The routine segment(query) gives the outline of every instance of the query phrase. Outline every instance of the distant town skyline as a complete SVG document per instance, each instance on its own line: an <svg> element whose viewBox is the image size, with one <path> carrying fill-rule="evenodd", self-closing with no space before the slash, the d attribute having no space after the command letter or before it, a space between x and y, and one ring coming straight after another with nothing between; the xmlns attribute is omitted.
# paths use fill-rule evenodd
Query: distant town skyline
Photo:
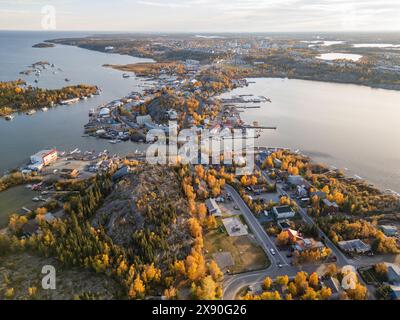
<svg viewBox="0 0 400 320"><path fill-rule="evenodd" d="M56 30L89 31L174 32L260 32L361 31L400 31L400 2L396 0L234 0L174 0L170 1L156 0L116 0L112 1L100 0L95 1L61 0L46 1L40 0L0 0L0 30L44 30L43 21L49 13L55 12L55 23L51 28Z"/></svg>

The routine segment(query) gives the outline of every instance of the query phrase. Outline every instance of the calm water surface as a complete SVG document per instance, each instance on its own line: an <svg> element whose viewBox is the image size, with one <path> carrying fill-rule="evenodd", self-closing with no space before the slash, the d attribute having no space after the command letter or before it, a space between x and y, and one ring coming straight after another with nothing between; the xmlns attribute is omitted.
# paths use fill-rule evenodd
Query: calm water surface
<svg viewBox="0 0 400 320"><path fill-rule="evenodd" d="M143 83L135 78L123 79L121 72L102 67L103 64L121 64L151 61L151 60L119 55L101 53L68 46L59 46L43 49L32 48L32 45L48 39L84 36L90 34L66 33L8 32L0 32L0 81L7 81L21 78L34 85L35 76L20 76L19 72L27 69L29 65L38 61L48 61L63 70L55 75L50 71L43 72L39 79L38 86L46 88L58 88L68 85L84 83L99 86L103 91L102 95L71 106L62 106L44 113L40 111L33 116L20 115L11 122L0 119L0 172L17 167L27 161L30 155L44 148L55 147L61 150L71 150L76 149L102 151L107 148L110 152L128 152L140 148L132 143L125 143L117 145L111 145L107 141L90 138L83 138L83 126L88 120L88 111L100 105L122 97L133 91L139 91L143 89L137 86ZM72 79L69 83L65 83L65 78Z"/></svg>
<svg viewBox="0 0 400 320"><path fill-rule="evenodd" d="M317 160L342 169L348 169L351 175L356 174L385 189L389 188L400 192L400 128L399 124L400 114L400 92L350 85L297 80L271 79L248 79L257 82L246 88L239 88L224 96L229 96L233 94L246 94L263 95L272 99L272 103L261 104L262 109L248 109L241 117L248 122L258 121L262 125L270 125L279 127L276 132L266 131L257 142L260 145L287 147L301 150Z"/></svg>

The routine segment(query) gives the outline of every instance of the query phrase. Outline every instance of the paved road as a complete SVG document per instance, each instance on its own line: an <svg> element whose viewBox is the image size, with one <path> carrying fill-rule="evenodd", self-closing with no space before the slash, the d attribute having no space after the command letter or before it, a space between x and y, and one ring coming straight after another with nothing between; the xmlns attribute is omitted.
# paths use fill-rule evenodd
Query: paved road
<svg viewBox="0 0 400 320"><path fill-rule="evenodd" d="M325 239L325 245L330 249L331 249L333 254L337 257L337 261L336 263L337 265L342 267L346 265L349 265L350 263L349 259L339 250L322 230L318 227L314 221L308 214L305 209L301 207L299 202L295 199L291 200L295 200L298 205L299 211L299 213L304 221L310 226L315 226L319 232L319 236L321 239ZM283 190L281 185L277 184L277 189L278 193L282 194L286 193L287 195L288 193ZM269 183L272 183L269 178L265 172L263 172L263 176L266 178ZM290 198L290 193L289 196Z"/></svg>
<svg viewBox="0 0 400 320"><path fill-rule="evenodd" d="M226 185L226 190L230 193L243 215L248 225L261 246L267 255L271 262L270 267L265 270L252 272L231 276L225 277L224 286L224 291L223 296L225 300L234 300L239 290L246 286L256 285L262 283L266 276L272 279L282 275L287 275L292 278L300 271L307 271L309 274L315 271L322 265L313 265L296 267L288 264L286 259L276 247L275 243L268 235L257 219L236 190L231 185ZM340 267L347 265L356 265L355 261L349 260L333 243L326 235L316 224L311 217L307 214L306 210L299 205L299 212L303 220L311 226L316 226L320 237L325 239L326 246L329 247L337 258L336 264ZM281 194L285 193L281 185L277 185L277 191ZM270 249L275 249L276 255L272 255ZM269 177L264 173L262 174L270 181ZM366 285L360 276L360 282ZM368 298L373 299L370 294ZM277 266L281 264L281 269Z"/></svg>
<svg viewBox="0 0 400 320"><path fill-rule="evenodd" d="M224 283L224 299L229 300L234 300L235 297L239 290L245 286L254 285L263 281L268 276L274 279L280 275L284 275L295 276L300 269L289 265L284 257L276 247L275 243L268 235L264 229L238 193L234 188L229 185L226 185L226 189L231 195L240 210L252 232L268 257L271 263L270 267L265 270L253 272L232 276L226 277ZM270 249L275 249L276 255L272 255ZM277 266L281 264L281 269Z"/></svg>

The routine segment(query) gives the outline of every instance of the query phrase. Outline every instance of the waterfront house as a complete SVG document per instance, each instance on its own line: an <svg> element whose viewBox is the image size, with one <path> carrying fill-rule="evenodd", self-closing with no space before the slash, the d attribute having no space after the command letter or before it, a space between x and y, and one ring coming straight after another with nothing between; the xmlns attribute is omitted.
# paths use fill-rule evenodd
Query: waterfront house
<svg viewBox="0 0 400 320"><path fill-rule="evenodd" d="M105 107L106 108L102 108L99 113L99 117L102 118L106 118L110 117L110 114L111 112L109 108Z"/></svg>
<svg viewBox="0 0 400 320"><path fill-rule="evenodd" d="M43 150L35 154L30 157L31 163L34 165L38 163L44 165L42 166L46 166L58 160L58 155L57 150L53 149L54 150Z"/></svg>

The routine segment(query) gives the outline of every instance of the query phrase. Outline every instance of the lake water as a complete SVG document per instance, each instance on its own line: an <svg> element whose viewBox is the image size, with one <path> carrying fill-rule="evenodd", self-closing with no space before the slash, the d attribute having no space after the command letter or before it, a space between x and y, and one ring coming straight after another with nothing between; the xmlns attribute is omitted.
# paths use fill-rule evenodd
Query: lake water
<svg viewBox="0 0 400 320"><path fill-rule="evenodd" d="M103 64L123 64L152 61L151 60L119 55L96 52L69 46L58 46L44 49L32 48L32 45L48 39L85 36L90 34L71 33L9 32L0 32L0 81L7 81L21 78L32 84L36 77L30 76L21 76L18 72L26 70L29 65L38 61L47 61L54 64L63 71L55 75L51 72L45 72L40 76L38 86L46 88L58 88L69 85L84 83L99 86L103 91L102 95L71 106L64 106L52 109L47 112L39 112L32 116L20 115L10 122L0 119L0 172L17 167L27 162L30 155L44 148L55 147L61 150L71 150L76 149L102 151L106 149L113 153L119 152L126 153L141 147L129 142L111 146L107 141L93 138L83 138L83 126L88 120L88 113L90 109L124 96L133 91L140 91L140 81L134 77L127 79L122 79L122 72L102 67ZM64 78L70 78L71 82L65 83Z"/></svg>
<svg viewBox="0 0 400 320"><path fill-rule="evenodd" d="M40 193L32 191L24 186L18 186L0 193L0 229L6 227L8 223L9 215L15 213L24 213L20 208L24 207L31 210L36 208L38 205L32 202L32 198L36 197L40 195Z"/></svg>
<svg viewBox="0 0 400 320"><path fill-rule="evenodd" d="M400 48L400 45L391 44L385 43L373 43L367 44L369 43L365 43L363 44L354 44L353 47L358 48Z"/></svg>
<svg viewBox="0 0 400 320"><path fill-rule="evenodd" d="M261 109L248 109L241 117L247 122L259 121L259 125L278 126L278 131L265 131L262 136L257 142L258 145L288 147L294 150L299 149L317 160L342 169L349 169L348 175L358 175L385 189L389 188L400 192L400 150L399 146L400 136L400 127L398 123L400 116L400 92L378 89L373 89L361 86L298 80L268 79L248 79L257 82L246 88L239 88L224 96L247 94L262 95L272 99L272 103L256 104L261 105Z"/></svg>
<svg viewBox="0 0 400 320"><path fill-rule="evenodd" d="M317 55L317 59L325 60L327 61L331 61L341 59L350 60L355 62L359 61L362 57L363 56L355 54L337 53L325 53L327 54L322 54L318 56Z"/></svg>
<svg viewBox="0 0 400 320"><path fill-rule="evenodd" d="M248 109L242 116L245 121L251 122L257 120L260 124L278 126L277 132L265 132L262 138L258 141L260 145L288 147L301 150L318 160L342 168L348 168L350 174L357 174L384 188L390 188L400 192L400 151L398 147L400 139L400 127L397 122L400 117L400 92L350 85L296 80L269 79L255 79L256 83L228 94L247 94L264 95L271 98L273 103L262 104L262 109ZM16 117L11 123L0 119L0 171L16 167L28 161L30 155L44 148L56 147L62 150L71 150L76 148L101 151L107 149L114 153L125 153L146 147L129 143L112 145L105 141L92 138L83 138L83 125L88 121L88 111L99 105L121 97L131 92L140 90L140 82L137 78L122 79L122 72L101 67L105 64L122 64L149 61L127 56L107 54L66 46L59 46L48 49L35 49L31 46L46 39L65 37L76 37L85 35L76 33L48 33L0 32L0 81L14 80L20 77L19 72L26 69L30 64L45 59L64 71L55 75L50 73L40 77L39 86L54 88L65 86L65 77L72 79L71 84L85 83L97 85L104 91L102 95L75 105L56 108L45 113L39 112L32 117L23 115Z"/></svg>

